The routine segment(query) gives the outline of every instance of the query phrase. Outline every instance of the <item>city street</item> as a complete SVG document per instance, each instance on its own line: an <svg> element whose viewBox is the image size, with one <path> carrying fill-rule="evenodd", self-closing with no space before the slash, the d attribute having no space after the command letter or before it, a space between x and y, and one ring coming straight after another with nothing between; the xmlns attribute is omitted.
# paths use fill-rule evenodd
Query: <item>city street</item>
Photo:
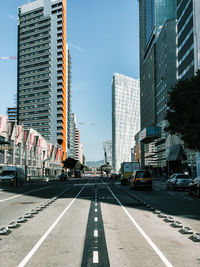
<svg viewBox="0 0 200 267"><path fill-rule="evenodd" d="M200 199L196 197L190 197L186 191L167 191L165 182L159 179L153 181L153 191L132 190L127 186L121 186L119 181L111 181L107 178L89 176L78 179L71 178L68 182L42 182L26 184L19 188L0 186L0 224L1 228L10 226L6 234L0 234L0 267L21 266L69 266L74 267L83 266L163 266L200 266L200 243L190 237L200 232ZM179 228L171 221L166 220L166 215L171 216L174 221L179 221L183 228ZM20 217L27 217L25 221L17 223ZM184 232L184 227L191 228L189 232ZM16 222L15 228L12 228L11 222Z"/></svg>

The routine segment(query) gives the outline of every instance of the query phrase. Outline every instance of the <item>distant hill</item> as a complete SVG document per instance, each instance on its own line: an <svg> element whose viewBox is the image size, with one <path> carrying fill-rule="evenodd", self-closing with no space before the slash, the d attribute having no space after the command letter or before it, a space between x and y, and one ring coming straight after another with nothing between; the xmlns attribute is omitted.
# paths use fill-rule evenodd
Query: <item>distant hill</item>
<svg viewBox="0 0 200 267"><path fill-rule="evenodd" d="M98 167L99 167L104 164L104 160L100 160L98 161L87 161L86 164L87 166L92 168L95 167L93 168Z"/></svg>

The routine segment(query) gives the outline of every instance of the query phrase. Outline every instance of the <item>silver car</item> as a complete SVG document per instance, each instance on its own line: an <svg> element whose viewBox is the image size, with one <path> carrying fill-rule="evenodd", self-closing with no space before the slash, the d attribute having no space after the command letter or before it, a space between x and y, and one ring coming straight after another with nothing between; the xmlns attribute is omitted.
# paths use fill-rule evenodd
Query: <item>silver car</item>
<svg viewBox="0 0 200 267"><path fill-rule="evenodd" d="M189 184L191 183L193 179L188 175L183 173L175 173L174 175L173 173L167 181L167 187L168 191L170 189L187 189L189 188Z"/></svg>

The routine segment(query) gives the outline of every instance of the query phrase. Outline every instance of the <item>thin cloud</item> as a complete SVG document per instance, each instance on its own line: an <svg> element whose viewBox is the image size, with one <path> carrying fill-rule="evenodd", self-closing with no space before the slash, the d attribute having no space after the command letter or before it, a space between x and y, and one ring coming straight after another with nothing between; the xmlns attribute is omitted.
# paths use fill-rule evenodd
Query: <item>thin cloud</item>
<svg viewBox="0 0 200 267"><path fill-rule="evenodd" d="M8 14L8 16L7 14L8 18L13 19L11 20L16 20L17 22L18 18L12 15Z"/></svg>
<svg viewBox="0 0 200 267"><path fill-rule="evenodd" d="M87 51L78 46L71 43L68 43L70 46L81 52L85 54L87 54Z"/></svg>

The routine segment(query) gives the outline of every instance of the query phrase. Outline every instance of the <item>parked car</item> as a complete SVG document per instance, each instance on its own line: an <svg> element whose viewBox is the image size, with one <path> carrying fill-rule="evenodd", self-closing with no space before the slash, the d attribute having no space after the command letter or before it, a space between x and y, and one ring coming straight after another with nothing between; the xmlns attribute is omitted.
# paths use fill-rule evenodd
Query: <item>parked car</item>
<svg viewBox="0 0 200 267"><path fill-rule="evenodd" d="M62 171L62 172L59 176L59 181L65 181L69 180L68 176L66 172Z"/></svg>
<svg viewBox="0 0 200 267"><path fill-rule="evenodd" d="M75 170L74 174L75 176L75 178L81 178L82 176L82 172L79 170Z"/></svg>
<svg viewBox="0 0 200 267"><path fill-rule="evenodd" d="M0 182L3 183L8 183L14 186L18 186L18 184L22 185L25 180L25 173L23 168L22 167L12 166L5 166L7 167L3 167L2 172L0 178Z"/></svg>
<svg viewBox="0 0 200 267"><path fill-rule="evenodd" d="M118 176L118 173L116 172L111 172L110 177L111 180L117 180Z"/></svg>
<svg viewBox="0 0 200 267"><path fill-rule="evenodd" d="M181 173L175 173L170 176L170 177L167 181L167 190L172 189L187 189L189 188L189 184L192 182L192 178L187 174Z"/></svg>
<svg viewBox="0 0 200 267"><path fill-rule="evenodd" d="M140 171L136 171L134 175L130 178L130 188L132 189L143 188L152 190L152 177L150 171L144 170L138 170Z"/></svg>
<svg viewBox="0 0 200 267"><path fill-rule="evenodd" d="M189 195L195 195L199 197L200 199L200 177L196 177L189 185Z"/></svg>

